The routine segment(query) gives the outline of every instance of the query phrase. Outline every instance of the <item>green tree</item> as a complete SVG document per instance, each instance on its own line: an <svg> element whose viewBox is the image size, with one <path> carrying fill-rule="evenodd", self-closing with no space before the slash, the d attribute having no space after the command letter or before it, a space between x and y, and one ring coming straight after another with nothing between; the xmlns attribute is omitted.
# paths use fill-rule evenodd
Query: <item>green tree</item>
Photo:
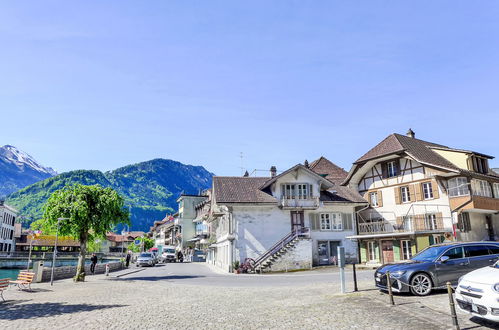
<svg viewBox="0 0 499 330"><path fill-rule="evenodd" d="M136 239L141 241L141 243L140 245L136 245L133 243L131 243L127 248L133 252L141 252L142 248L143 248L144 251L146 251L154 246L154 240L150 238L144 236Z"/></svg>
<svg viewBox="0 0 499 330"><path fill-rule="evenodd" d="M54 192L50 197L44 207L44 213L43 218L40 222L41 226L47 231L51 231L56 230L57 226L58 218L68 218L60 221L59 233L62 235L67 235L79 240L80 244L80 252L75 281L84 281L85 277L84 269L87 246L87 241L94 241L95 238L105 236L106 232L110 231L113 226L120 223L129 223L129 215L128 211L124 206L124 200L116 191L111 188L104 188L99 185L86 186L86 185L77 184L75 185L67 186Z"/></svg>

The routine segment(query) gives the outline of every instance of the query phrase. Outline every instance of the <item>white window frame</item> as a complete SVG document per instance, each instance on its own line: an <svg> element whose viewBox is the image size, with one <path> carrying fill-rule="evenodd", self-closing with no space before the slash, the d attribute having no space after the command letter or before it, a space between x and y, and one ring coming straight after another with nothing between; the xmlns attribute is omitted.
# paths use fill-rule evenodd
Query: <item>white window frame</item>
<svg viewBox="0 0 499 330"><path fill-rule="evenodd" d="M408 215L403 217L403 230L406 231L412 231L413 229L413 221L414 217L412 215Z"/></svg>
<svg viewBox="0 0 499 330"><path fill-rule="evenodd" d="M499 198L499 183L493 183L494 198Z"/></svg>
<svg viewBox="0 0 499 330"><path fill-rule="evenodd" d="M429 214L425 214L425 225L426 229L431 230L435 230L438 228L437 217L435 213L427 213Z"/></svg>
<svg viewBox="0 0 499 330"><path fill-rule="evenodd" d="M426 182L422 183L423 196L424 200L429 200L434 198L434 196L431 182Z"/></svg>
<svg viewBox="0 0 499 330"><path fill-rule="evenodd" d="M387 162L386 167L387 165L387 177L389 178L397 176L396 170L395 161L390 161L392 162Z"/></svg>
<svg viewBox="0 0 499 330"><path fill-rule="evenodd" d="M401 240L402 259L404 260L408 260L412 258L412 245L410 240Z"/></svg>
<svg viewBox="0 0 499 330"><path fill-rule="evenodd" d="M375 245L375 241L368 241L368 247L367 245L368 251L368 255L369 261L373 261L377 260L376 255Z"/></svg>
<svg viewBox="0 0 499 330"><path fill-rule="evenodd" d="M330 231L332 228L331 220L330 215L329 213L321 213L320 216L320 230L323 231Z"/></svg>
<svg viewBox="0 0 499 330"><path fill-rule="evenodd" d="M294 199L305 200L310 198L311 196L311 191L312 185L311 185L307 183L286 183L284 184L283 185L283 189L282 193L283 199Z"/></svg>
<svg viewBox="0 0 499 330"><path fill-rule="evenodd" d="M331 226L333 231L343 231L342 213L331 213Z"/></svg>
<svg viewBox="0 0 499 330"><path fill-rule="evenodd" d="M379 205L378 203L377 192L371 192L370 195L371 206L376 207L380 206Z"/></svg>
<svg viewBox="0 0 499 330"><path fill-rule="evenodd" d="M449 179L447 183L448 185L448 191L449 197L451 197L466 196L470 194L467 179L464 177L457 177L455 178Z"/></svg>
<svg viewBox="0 0 499 330"><path fill-rule="evenodd" d="M407 186L402 186L404 187L400 187L400 189L401 199L402 203L407 203L411 202L410 198L410 194L409 187Z"/></svg>
<svg viewBox="0 0 499 330"><path fill-rule="evenodd" d="M477 196L488 197L493 197L491 187L488 181L483 180L473 179L471 183L473 195Z"/></svg>

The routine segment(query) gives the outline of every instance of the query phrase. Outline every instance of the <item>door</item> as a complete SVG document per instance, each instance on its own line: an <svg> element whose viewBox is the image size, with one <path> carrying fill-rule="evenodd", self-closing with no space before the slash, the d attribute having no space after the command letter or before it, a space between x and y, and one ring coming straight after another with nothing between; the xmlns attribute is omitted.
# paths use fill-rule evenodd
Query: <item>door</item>
<svg viewBox="0 0 499 330"><path fill-rule="evenodd" d="M304 212L302 211L291 211L291 230L293 231L297 231L301 232L301 231L304 226Z"/></svg>
<svg viewBox="0 0 499 330"><path fill-rule="evenodd" d="M318 261L319 265L328 265L329 263L330 258L329 253L328 242L326 241L318 241L318 255L319 259Z"/></svg>
<svg viewBox="0 0 499 330"><path fill-rule="evenodd" d="M330 263L333 263L333 260L337 265L338 257L338 247L340 246L340 242L338 241L331 241L329 242L330 248Z"/></svg>
<svg viewBox="0 0 499 330"><path fill-rule="evenodd" d="M494 230L493 226L492 217L491 215L486 215L486 222L487 230L490 242L491 241L495 241L495 237Z"/></svg>
<svg viewBox="0 0 499 330"><path fill-rule="evenodd" d="M382 251L383 263L390 263L394 261L393 246L393 242L391 241L382 241Z"/></svg>
<svg viewBox="0 0 499 330"><path fill-rule="evenodd" d="M469 264L468 258L464 257L464 251L463 247L455 247L447 250L442 256L446 256L450 258L446 262L436 261L436 267L435 265L436 273L439 282L437 286L443 285L447 282L451 282L453 285L457 284L458 279L463 275L471 271Z"/></svg>

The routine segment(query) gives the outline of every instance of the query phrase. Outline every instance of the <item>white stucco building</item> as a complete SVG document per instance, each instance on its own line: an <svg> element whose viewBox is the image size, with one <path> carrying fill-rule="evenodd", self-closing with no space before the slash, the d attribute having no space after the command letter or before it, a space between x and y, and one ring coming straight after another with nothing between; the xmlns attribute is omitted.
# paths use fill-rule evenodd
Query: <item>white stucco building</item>
<svg viewBox="0 0 499 330"><path fill-rule="evenodd" d="M274 271L307 268L317 265L331 264L335 259L338 246L345 246L347 260L354 261L357 257L357 244L345 238L355 234L355 212L366 206L367 202L355 191L337 184L345 178L348 173L322 157L308 166L299 164L277 175L275 167L271 167L271 177L214 177L213 182L209 217L211 250L207 261L227 271L232 271L234 261L242 263L248 258L252 259L257 269Z"/></svg>
<svg viewBox="0 0 499 330"><path fill-rule="evenodd" d="M0 253L9 253L15 251L15 237L14 239L15 226L14 226L16 219L17 215L17 211L8 205L4 204L4 201L0 201Z"/></svg>

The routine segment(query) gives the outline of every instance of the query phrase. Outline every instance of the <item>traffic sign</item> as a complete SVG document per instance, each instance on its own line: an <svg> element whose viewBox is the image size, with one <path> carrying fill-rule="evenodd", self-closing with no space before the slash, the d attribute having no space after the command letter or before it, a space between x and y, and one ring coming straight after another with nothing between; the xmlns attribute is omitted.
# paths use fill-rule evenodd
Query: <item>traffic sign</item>
<svg viewBox="0 0 499 330"><path fill-rule="evenodd" d="M138 239L134 241L135 245L140 245L141 244L141 240Z"/></svg>

